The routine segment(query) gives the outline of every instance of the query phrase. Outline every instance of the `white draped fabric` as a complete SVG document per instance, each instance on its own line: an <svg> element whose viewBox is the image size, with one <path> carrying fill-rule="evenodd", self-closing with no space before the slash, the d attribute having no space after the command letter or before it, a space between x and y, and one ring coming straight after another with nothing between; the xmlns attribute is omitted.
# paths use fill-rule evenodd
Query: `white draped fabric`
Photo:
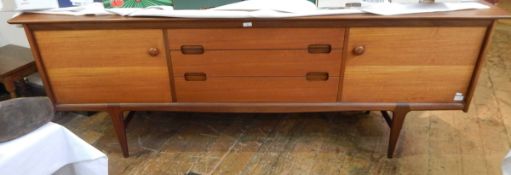
<svg viewBox="0 0 511 175"><path fill-rule="evenodd" d="M0 144L0 174L11 175L19 174L28 175L68 174L87 175L104 175L108 174L108 160L105 154L101 152L84 141L64 127L51 122L26 135L11 141Z"/></svg>

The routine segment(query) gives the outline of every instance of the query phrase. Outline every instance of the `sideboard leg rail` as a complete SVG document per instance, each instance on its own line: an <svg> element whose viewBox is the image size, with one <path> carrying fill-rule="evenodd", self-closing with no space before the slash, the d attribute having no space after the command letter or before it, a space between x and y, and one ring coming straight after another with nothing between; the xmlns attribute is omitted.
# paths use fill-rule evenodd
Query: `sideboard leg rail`
<svg viewBox="0 0 511 175"><path fill-rule="evenodd" d="M400 132L406 116L409 111L410 113L410 109L409 105L405 104L399 104L392 112L392 117L391 119L387 112L382 112L382 114L386 120L386 121L391 123L390 126L390 133L388 149L387 156L389 158L393 158L394 153L396 146L396 144L400 135Z"/></svg>
<svg viewBox="0 0 511 175"><path fill-rule="evenodd" d="M124 114L122 110L118 107L112 107L107 111L112 118L112 122L120 145L122 150L123 155L125 158L129 157L129 153L128 148L126 133L126 124L124 118Z"/></svg>

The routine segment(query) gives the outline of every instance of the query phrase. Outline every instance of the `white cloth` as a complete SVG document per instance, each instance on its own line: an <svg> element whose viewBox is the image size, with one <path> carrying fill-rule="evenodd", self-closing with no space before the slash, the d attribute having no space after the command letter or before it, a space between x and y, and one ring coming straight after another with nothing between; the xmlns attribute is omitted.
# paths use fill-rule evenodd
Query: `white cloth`
<svg viewBox="0 0 511 175"><path fill-rule="evenodd" d="M505 157L502 163L502 174L505 175L511 175L511 151L509 151Z"/></svg>
<svg viewBox="0 0 511 175"><path fill-rule="evenodd" d="M56 173L60 169L66 166L67 168L56 174L100 175L104 175L108 174L108 160L105 154L101 152L84 141L64 127L51 122L26 135L11 141L0 144L0 175L47 175Z"/></svg>

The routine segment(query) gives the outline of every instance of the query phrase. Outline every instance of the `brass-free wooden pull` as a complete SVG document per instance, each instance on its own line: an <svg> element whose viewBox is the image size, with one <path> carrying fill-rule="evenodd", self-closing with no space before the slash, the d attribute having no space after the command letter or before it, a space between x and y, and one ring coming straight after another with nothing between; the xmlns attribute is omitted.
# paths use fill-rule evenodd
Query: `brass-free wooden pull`
<svg viewBox="0 0 511 175"><path fill-rule="evenodd" d="M206 73L200 72L188 72L184 74L184 76L186 81L205 81L207 80L207 76Z"/></svg>
<svg viewBox="0 0 511 175"><path fill-rule="evenodd" d="M352 53L355 55L361 55L365 53L365 46L363 45L359 45L361 46L357 46L353 48Z"/></svg>
<svg viewBox="0 0 511 175"><path fill-rule="evenodd" d="M181 48L181 52L184 54L203 54L204 52L204 47L201 45L182 45Z"/></svg>
<svg viewBox="0 0 511 175"><path fill-rule="evenodd" d="M309 81L326 81L329 79L329 75L328 72L308 72L306 75L306 79Z"/></svg>
<svg viewBox="0 0 511 175"><path fill-rule="evenodd" d="M312 44L308 46L308 52L312 54L326 53L330 53L332 49L330 44Z"/></svg>
<svg viewBox="0 0 511 175"><path fill-rule="evenodd" d="M149 48L147 52L150 56L154 57L159 55L159 53L160 53L158 48Z"/></svg>

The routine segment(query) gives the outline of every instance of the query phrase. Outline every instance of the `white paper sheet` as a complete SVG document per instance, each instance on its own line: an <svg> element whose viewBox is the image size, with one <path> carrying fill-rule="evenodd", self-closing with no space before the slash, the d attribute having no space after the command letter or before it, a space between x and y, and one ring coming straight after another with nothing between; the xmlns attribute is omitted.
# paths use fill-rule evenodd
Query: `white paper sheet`
<svg viewBox="0 0 511 175"><path fill-rule="evenodd" d="M490 7L478 2L463 2L461 3L439 3L425 4L427 3L421 4L404 4L394 3L374 4L368 7L362 9L363 11L379 15L398 15L405 14L424 13L431 12L454 11L458 10L477 9L486 9Z"/></svg>
<svg viewBox="0 0 511 175"><path fill-rule="evenodd" d="M267 3L268 0L249 0L241 3L231 4L212 9L204 10L174 10L173 7L167 6L155 6L144 8L119 8L105 9L101 3L96 3L85 6L35 11L28 11L34 13L52 14L81 16L86 15L114 15L129 16L152 17L169 17L192 18L280 18L291 17L310 16L325 15L344 14L365 13L359 9L337 9L333 10L321 9L317 9L314 4L306 0L284 0L280 3ZM257 8L252 7L254 4Z"/></svg>
<svg viewBox="0 0 511 175"><path fill-rule="evenodd" d="M344 14L365 13L358 9L340 9L334 10L318 9L312 2L305 0L282 0L278 1L268 0L248 0L242 2L230 4L211 9L203 10L173 10L172 8L161 6L155 7L151 7L144 9L139 9L131 11L117 11L114 9L108 9L108 11L119 15L130 16L144 16L169 17L192 18L283 18L290 17L313 16L323 15Z"/></svg>
<svg viewBox="0 0 511 175"><path fill-rule="evenodd" d="M511 151L509 151L504 158L502 162L501 168L502 172L502 175L511 175Z"/></svg>
<svg viewBox="0 0 511 175"><path fill-rule="evenodd" d="M36 13L48 14L67 15L79 16L90 15L113 15L113 13L111 13L105 10L102 3L92 3L92 4L76 7L59 8L46 10L34 11L29 11L27 12Z"/></svg>
<svg viewBox="0 0 511 175"><path fill-rule="evenodd" d="M229 4L211 9L212 10L219 10L242 11L249 11L266 10L264 11L271 10L280 12L295 13L306 13L317 10L317 8L315 4L309 1L305 0L276 0L278 1L272 0L247 0L241 2Z"/></svg>
<svg viewBox="0 0 511 175"><path fill-rule="evenodd" d="M65 128L57 124L51 122L26 135L8 142L0 143L0 175L31 175L52 174L66 165L72 164L73 168L72 174L87 175L104 175L108 174L108 160L105 154L96 149Z"/></svg>
<svg viewBox="0 0 511 175"><path fill-rule="evenodd" d="M142 9L129 14L128 16L146 16L169 17L192 18L283 18L290 17L313 16L324 15L345 14L364 13L363 11L356 9L327 10L317 10L309 12L299 13L289 13L272 10L243 11L232 11L210 10L177 10L169 11L153 9Z"/></svg>
<svg viewBox="0 0 511 175"><path fill-rule="evenodd" d="M56 0L15 0L16 8L16 10L34 10L47 9L58 8L59 6L58 1Z"/></svg>
<svg viewBox="0 0 511 175"><path fill-rule="evenodd" d="M379 15L394 15L433 12L475 9L486 9L490 7L478 2L448 3L420 4L375 3L367 3L361 8L333 9L317 9L314 4L306 0L285 0L268 2L272 0L248 0L241 2L227 5L211 9L203 10L175 10L171 7L167 6L156 6L145 8L106 9L103 7L102 3L95 3L87 6L37 11L32 13L58 14L63 15L114 15L129 16L152 17L168 17L191 18L275 18L298 17L308 16L331 15L366 13L371 13Z"/></svg>

